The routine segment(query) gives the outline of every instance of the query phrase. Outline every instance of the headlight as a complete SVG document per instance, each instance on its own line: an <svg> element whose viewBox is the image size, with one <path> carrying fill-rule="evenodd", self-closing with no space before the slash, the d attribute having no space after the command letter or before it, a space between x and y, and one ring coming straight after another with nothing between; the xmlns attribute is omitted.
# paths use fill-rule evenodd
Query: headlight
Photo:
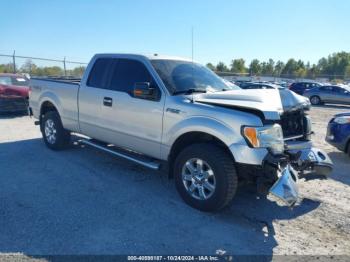
<svg viewBox="0 0 350 262"><path fill-rule="evenodd" d="M276 124L268 126L260 127L255 127L245 126L243 129L243 135L247 140L250 146L257 148L269 148L274 154L278 154L284 152L284 144L282 128L279 124Z"/></svg>
<svg viewBox="0 0 350 262"><path fill-rule="evenodd" d="M336 117L334 120L335 123L342 124L346 124L350 123L350 116L343 116L339 117Z"/></svg>

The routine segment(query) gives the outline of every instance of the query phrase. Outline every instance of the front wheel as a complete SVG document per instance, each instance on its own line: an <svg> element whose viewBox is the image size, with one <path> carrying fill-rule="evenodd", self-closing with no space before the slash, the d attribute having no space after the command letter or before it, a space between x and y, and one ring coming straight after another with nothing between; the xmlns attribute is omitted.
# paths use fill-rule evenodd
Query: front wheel
<svg viewBox="0 0 350 262"><path fill-rule="evenodd" d="M55 150L59 150L62 149L69 144L70 140L70 132L64 129L60 117L58 113L54 111L50 111L45 114L41 122L41 130L45 144L51 149Z"/></svg>
<svg viewBox="0 0 350 262"><path fill-rule="evenodd" d="M195 144L184 149L178 156L175 161L174 168L174 174L176 187L180 195L186 203L195 208L204 211L215 211L223 208L230 203L235 194L237 187L237 176L232 157L223 149L218 146L210 144Z"/></svg>
<svg viewBox="0 0 350 262"><path fill-rule="evenodd" d="M310 99L311 104L314 105L320 105L321 104L321 100L320 97L316 96L312 96Z"/></svg>

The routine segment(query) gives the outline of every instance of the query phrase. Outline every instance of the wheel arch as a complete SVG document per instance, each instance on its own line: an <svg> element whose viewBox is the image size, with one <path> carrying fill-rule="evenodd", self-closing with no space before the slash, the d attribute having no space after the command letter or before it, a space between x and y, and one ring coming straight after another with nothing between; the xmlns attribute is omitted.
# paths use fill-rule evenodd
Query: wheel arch
<svg viewBox="0 0 350 262"><path fill-rule="evenodd" d="M40 107L40 115L39 113L40 128L42 128L42 127L41 123L44 116L47 112L57 112L60 117L60 114L57 105L50 99L45 99L41 102Z"/></svg>
<svg viewBox="0 0 350 262"><path fill-rule="evenodd" d="M192 131L181 134L176 140L175 140L171 147L170 152L168 156L169 172L169 178L173 178L173 169L175 160L178 154L185 148L189 146L194 144L205 143L211 143L216 145L221 148L231 156L234 162L234 157L228 146L221 139L216 136L212 134L200 131Z"/></svg>

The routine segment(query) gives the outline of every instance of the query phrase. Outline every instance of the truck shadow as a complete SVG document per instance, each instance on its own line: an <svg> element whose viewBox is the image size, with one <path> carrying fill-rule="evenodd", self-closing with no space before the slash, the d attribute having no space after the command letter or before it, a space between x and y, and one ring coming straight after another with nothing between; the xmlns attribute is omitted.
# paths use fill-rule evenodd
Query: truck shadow
<svg viewBox="0 0 350 262"><path fill-rule="evenodd" d="M273 254L272 249L279 245L275 238L276 233L273 222L277 222L283 226L289 221L304 215L318 208L321 202L305 198L299 202L296 206L292 208L285 206L281 206L265 197L258 197L255 191L255 188L251 186L244 186L239 188L239 190L231 206L224 210L220 214L216 215L218 219L228 223L235 223L235 218L239 217L247 222L254 231L261 233L256 237L251 238L252 243L256 244L263 249L258 252L265 255ZM267 256L265 261L269 261L270 258Z"/></svg>
<svg viewBox="0 0 350 262"><path fill-rule="evenodd" d="M310 212L318 207L320 203L306 198L303 203L292 210L263 198L257 199L253 188L248 186L240 188L231 206L218 213L204 213L189 207L179 198L172 180L168 180L166 171L151 171L96 150L75 145L66 151L54 152L46 148L41 139L31 139L16 142L0 143L0 183L2 187L0 191L0 253L19 252L28 256L43 257L47 255L84 254L144 254L209 254L264 255L263 260L270 261L275 247L279 245L275 238L274 220L291 220Z"/></svg>

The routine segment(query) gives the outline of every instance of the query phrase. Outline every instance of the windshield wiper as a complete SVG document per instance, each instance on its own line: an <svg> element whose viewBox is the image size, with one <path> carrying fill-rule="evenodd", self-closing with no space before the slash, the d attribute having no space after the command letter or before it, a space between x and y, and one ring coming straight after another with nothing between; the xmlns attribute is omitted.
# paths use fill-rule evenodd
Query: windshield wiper
<svg viewBox="0 0 350 262"><path fill-rule="evenodd" d="M190 88L192 89L182 90L181 90L173 92L173 95L185 94L187 95L195 93L205 93L208 91L205 89L200 89Z"/></svg>

